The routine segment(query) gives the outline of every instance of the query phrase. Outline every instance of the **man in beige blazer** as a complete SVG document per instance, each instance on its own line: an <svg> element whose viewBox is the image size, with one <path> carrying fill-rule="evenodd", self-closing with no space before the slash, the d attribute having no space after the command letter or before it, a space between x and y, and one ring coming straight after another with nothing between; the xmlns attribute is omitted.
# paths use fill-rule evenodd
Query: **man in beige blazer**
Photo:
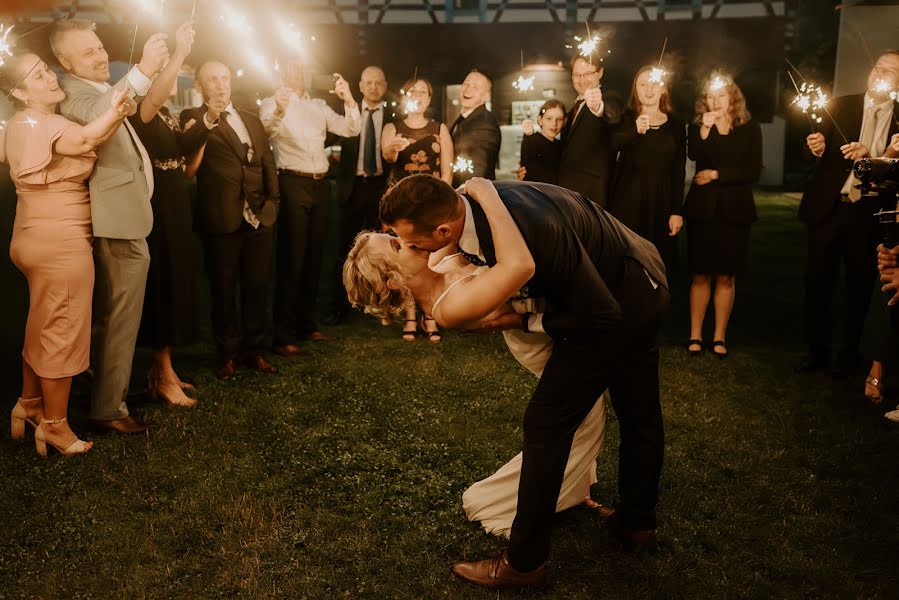
<svg viewBox="0 0 899 600"><path fill-rule="evenodd" d="M89 185L91 199L96 280L94 288L92 346L94 376L91 393L90 423L97 429L128 434L147 432L147 425L129 415L126 399L142 310L149 260L146 237L151 230L153 221L150 199L153 189L152 167L148 154L127 120L109 140L97 149L98 158ZM83 124L94 120L106 109L115 90L128 88L139 101L147 92L153 79L168 57L164 34L153 34L144 46L141 61L113 87L109 85L109 60L102 43L94 32L94 24L86 21L68 20L56 24L50 34L51 47L66 74L59 81L67 97L59 106L64 117Z"/></svg>

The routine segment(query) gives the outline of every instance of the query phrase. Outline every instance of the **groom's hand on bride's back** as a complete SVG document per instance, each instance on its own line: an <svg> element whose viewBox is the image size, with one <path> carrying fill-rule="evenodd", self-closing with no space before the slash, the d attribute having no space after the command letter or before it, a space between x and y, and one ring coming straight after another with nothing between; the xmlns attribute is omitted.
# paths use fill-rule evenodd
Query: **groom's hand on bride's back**
<svg viewBox="0 0 899 600"><path fill-rule="evenodd" d="M465 194L476 200L483 199L488 194L495 193L495 189L491 181L480 177L473 177L461 186L460 185L461 193Z"/></svg>
<svg viewBox="0 0 899 600"><path fill-rule="evenodd" d="M514 312L508 312L500 315L488 321L482 321L475 332L489 333L498 332L506 330L518 330L522 328L522 315Z"/></svg>

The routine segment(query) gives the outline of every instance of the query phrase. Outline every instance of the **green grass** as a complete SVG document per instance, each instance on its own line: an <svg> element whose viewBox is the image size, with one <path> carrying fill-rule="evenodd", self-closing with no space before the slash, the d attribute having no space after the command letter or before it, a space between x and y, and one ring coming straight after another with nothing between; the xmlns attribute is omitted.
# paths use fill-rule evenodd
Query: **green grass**
<svg viewBox="0 0 899 600"><path fill-rule="evenodd" d="M498 337L448 333L441 344L401 342L398 331L360 316L333 331L340 340L315 346L309 360L275 360L282 373L271 377L242 371L226 384L213 378L210 345L182 349L175 358L183 374L201 386L196 410L169 410L157 404L130 403L156 427L149 437L94 436L95 446L90 455L71 460L37 458L32 444L0 439L0 597L109 597L484 598L497 596L461 584L448 572L451 561L489 556L503 544L464 519L459 496L469 484L491 473L519 450L521 415L535 380L515 363ZM739 279L728 361L688 357L680 342L686 337L686 277L674 277L674 299L662 350L662 396L667 430L666 459L659 510L661 550L653 557L622 555L597 519L578 508L556 517L549 591L503 594L508 597L575 598L839 598L896 597L899 538L897 519L899 432L863 401L860 380L836 384L824 375L795 377L790 369L801 353L801 280L805 236L795 220L796 202L779 195L759 192L761 219L753 231L752 272ZM5 405L10 408L16 396L19 347L27 298L21 279L7 262L0 269L5 307L0 325ZM614 501L618 426L612 418L593 496ZM85 433L85 398L72 400L74 427Z"/></svg>

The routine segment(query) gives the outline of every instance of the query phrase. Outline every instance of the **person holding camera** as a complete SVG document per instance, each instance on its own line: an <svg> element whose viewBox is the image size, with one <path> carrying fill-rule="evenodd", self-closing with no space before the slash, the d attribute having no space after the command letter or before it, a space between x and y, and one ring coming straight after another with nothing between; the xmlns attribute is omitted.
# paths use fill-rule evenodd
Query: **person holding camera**
<svg viewBox="0 0 899 600"><path fill-rule="evenodd" d="M320 331L314 315L327 227L329 185L326 176L329 164L325 149L325 138L329 132L344 137L359 136L361 128L361 113L347 82L335 72L332 93L344 103L344 115L337 114L323 99L310 97L306 90L304 64L298 59L292 58L286 61L282 87L261 103L260 116L273 147L282 199L278 226L274 318L275 329L273 349L275 353L288 357L306 354L297 344L301 341L325 341L331 338Z"/></svg>
<svg viewBox="0 0 899 600"><path fill-rule="evenodd" d="M828 347L832 331L831 304L841 261L845 267L847 300L842 345L830 373L837 378L847 377L859 364L858 348L868 308L874 277L873 264L876 235L872 214L877 211L876 202L862 197L851 169L855 161L868 156L882 157L891 135L898 132L896 106L887 93L878 90L880 81L886 81L893 90L899 85L899 51L887 51L880 56L868 76L866 93L838 97L829 105L832 118L823 122L820 131L807 136L807 147L817 160L813 177L801 200L798 218L808 226L808 253L805 290L804 325L808 353L796 368L797 373L823 369L828 364Z"/></svg>

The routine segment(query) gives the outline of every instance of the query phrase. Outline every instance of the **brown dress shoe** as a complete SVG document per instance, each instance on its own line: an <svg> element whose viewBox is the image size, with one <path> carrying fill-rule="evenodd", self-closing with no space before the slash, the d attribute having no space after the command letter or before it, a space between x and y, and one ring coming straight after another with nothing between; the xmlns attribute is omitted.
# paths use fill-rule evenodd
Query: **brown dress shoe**
<svg viewBox="0 0 899 600"><path fill-rule="evenodd" d="M655 529L640 530L628 528L624 526L616 516L609 520L610 531L621 544L625 551L636 553L654 553L657 549L657 538Z"/></svg>
<svg viewBox="0 0 899 600"><path fill-rule="evenodd" d="M581 505L586 508L593 511L602 519L609 519L615 515L615 508L595 501L588 496Z"/></svg>
<svg viewBox="0 0 899 600"><path fill-rule="evenodd" d="M542 587L546 585L547 581L545 570L543 565L532 571L524 572L517 571L509 564L507 551L503 550L496 557L476 562L459 562L452 565L452 572L464 580L475 585L492 589Z"/></svg>
<svg viewBox="0 0 899 600"><path fill-rule="evenodd" d="M272 374L278 373L277 367L267 360L261 355L254 355L256 356L251 356L246 359L246 364L249 368L260 372Z"/></svg>
<svg viewBox="0 0 899 600"><path fill-rule="evenodd" d="M94 430L102 433L109 432L113 432L126 435L131 435L140 434L148 432L149 427L146 423L135 418L130 415L121 419L105 420L89 419L89 423Z"/></svg>
<svg viewBox="0 0 899 600"><path fill-rule="evenodd" d="M284 344L286 345L274 346L272 349L273 352L281 356L288 357L304 356L308 355L308 352L295 344Z"/></svg>
<svg viewBox="0 0 899 600"><path fill-rule="evenodd" d="M227 380L231 378L235 373L237 369L234 359L230 358L224 360L219 368L216 373L217 378L221 380Z"/></svg>
<svg viewBox="0 0 899 600"><path fill-rule="evenodd" d="M333 336L324 333L320 331L316 331L311 333L305 334L303 337L304 340L317 342L332 341L337 338Z"/></svg>

